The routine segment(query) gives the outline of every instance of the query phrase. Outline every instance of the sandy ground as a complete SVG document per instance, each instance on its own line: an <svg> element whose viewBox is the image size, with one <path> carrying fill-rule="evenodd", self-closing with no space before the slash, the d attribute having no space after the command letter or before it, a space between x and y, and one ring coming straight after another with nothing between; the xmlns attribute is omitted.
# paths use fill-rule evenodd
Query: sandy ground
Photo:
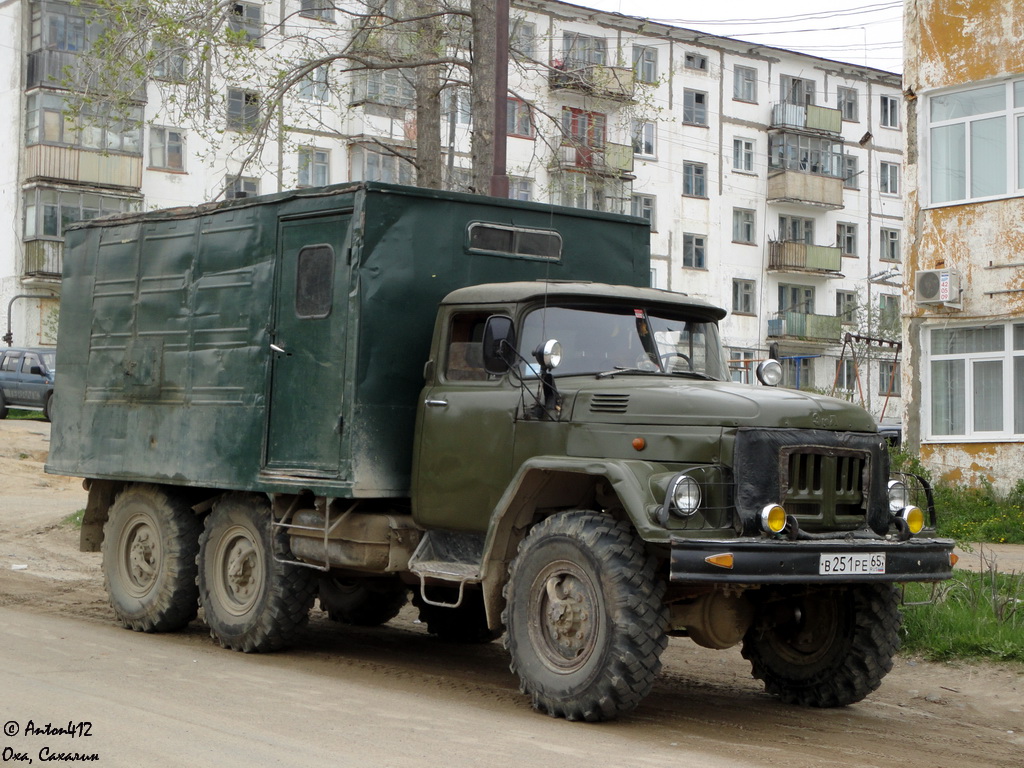
<svg viewBox="0 0 1024 768"><path fill-rule="evenodd" d="M50 425L0 420L0 704L5 720L23 725L28 717L93 721L97 739L88 743L102 765L250 765L431 766L445 763L450 768L527 765L668 766L869 766L911 768L971 767L1024 768L1024 669L992 664L935 664L901 656L879 691L857 705L837 710L807 710L783 705L765 694L736 649L710 652L684 640L672 640L663 658L664 671L652 694L633 715L618 722L593 726L566 723L535 714L518 691L500 643L471 647L448 645L427 636L410 608L384 628L354 629L332 624L317 609L296 648L284 654L247 656L218 649L197 620L183 633L150 637L117 628L103 593L98 554L77 551L77 531L60 521L86 504L80 481L43 474ZM994 555L1000 569L1024 572L1020 547L989 547L964 555L960 565L983 566ZM41 740L0 736L0 749L40 748ZM86 740L62 740L52 747L81 750Z"/></svg>

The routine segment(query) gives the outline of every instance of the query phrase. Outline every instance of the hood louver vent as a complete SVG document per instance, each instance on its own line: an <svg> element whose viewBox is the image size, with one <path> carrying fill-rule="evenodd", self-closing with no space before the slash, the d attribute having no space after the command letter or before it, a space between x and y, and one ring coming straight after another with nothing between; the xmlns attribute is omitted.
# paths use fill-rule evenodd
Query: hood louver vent
<svg viewBox="0 0 1024 768"><path fill-rule="evenodd" d="M590 405L590 411L598 413L626 413L629 401L629 394L593 394Z"/></svg>

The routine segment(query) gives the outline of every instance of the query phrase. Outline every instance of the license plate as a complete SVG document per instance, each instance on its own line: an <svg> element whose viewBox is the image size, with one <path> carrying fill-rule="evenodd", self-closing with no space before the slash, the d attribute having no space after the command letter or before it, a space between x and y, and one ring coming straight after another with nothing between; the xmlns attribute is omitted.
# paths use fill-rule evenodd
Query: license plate
<svg viewBox="0 0 1024 768"><path fill-rule="evenodd" d="M886 570L886 553L859 553L857 554L821 554L819 560L819 575L839 575L884 574Z"/></svg>

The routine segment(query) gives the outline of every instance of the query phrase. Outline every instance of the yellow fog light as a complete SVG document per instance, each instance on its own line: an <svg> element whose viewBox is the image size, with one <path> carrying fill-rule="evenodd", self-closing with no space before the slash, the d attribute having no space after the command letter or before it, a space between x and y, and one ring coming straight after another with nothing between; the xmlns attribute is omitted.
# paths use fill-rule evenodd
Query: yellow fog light
<svg viewBox="0 0 1024 768"><path fill-rule="evenodd" d="M764 507L760 514L760 523L763 530L770 533L781 533L786 527L786 513L783 507L777 504L769 504Z"/></svg>
<svg viewBox="0 0 1024 768"><path fill-rule="evenodd" d="M924 513L918 507L912 506L907 506L902 509L899 514L907 524L908 528L912 534L916 534L923 530L925 522Z"/></svg>

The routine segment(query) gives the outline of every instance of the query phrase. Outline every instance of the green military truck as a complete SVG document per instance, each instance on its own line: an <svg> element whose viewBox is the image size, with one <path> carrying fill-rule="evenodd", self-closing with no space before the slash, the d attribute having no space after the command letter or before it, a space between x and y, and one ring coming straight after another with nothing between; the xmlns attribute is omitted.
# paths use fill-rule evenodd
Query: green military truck
<svg viewBox="0 0 1024 768"><path fill-rule="evenodd" d="M733 383L717 330L725 310L694 298L650 288L647 223L635 218L367 182L77 224L67 233L50 472L85 477L89 496L80 540L84 551L101 549L105 584L115 615L127 628L173 632L195 619L200 605L213 637L225 647L247 652L284 648L307 619L316 598L333 619L365 626L396 617L410 594L430 632L452 641L488 641L503 634L513 669L536 709L569 719L606 720L633 709L650 690L670 634L716 649L738 645L767 690L786 701L821 707L855 703L880 685L899 643L898 582L947 579L952 570L952 542L934 538L934 510L914 478L890 476L885 445L868 413L845 402L790 390ZM779 363L767 360L758 371L764 383L777 383Z"/></svg>

